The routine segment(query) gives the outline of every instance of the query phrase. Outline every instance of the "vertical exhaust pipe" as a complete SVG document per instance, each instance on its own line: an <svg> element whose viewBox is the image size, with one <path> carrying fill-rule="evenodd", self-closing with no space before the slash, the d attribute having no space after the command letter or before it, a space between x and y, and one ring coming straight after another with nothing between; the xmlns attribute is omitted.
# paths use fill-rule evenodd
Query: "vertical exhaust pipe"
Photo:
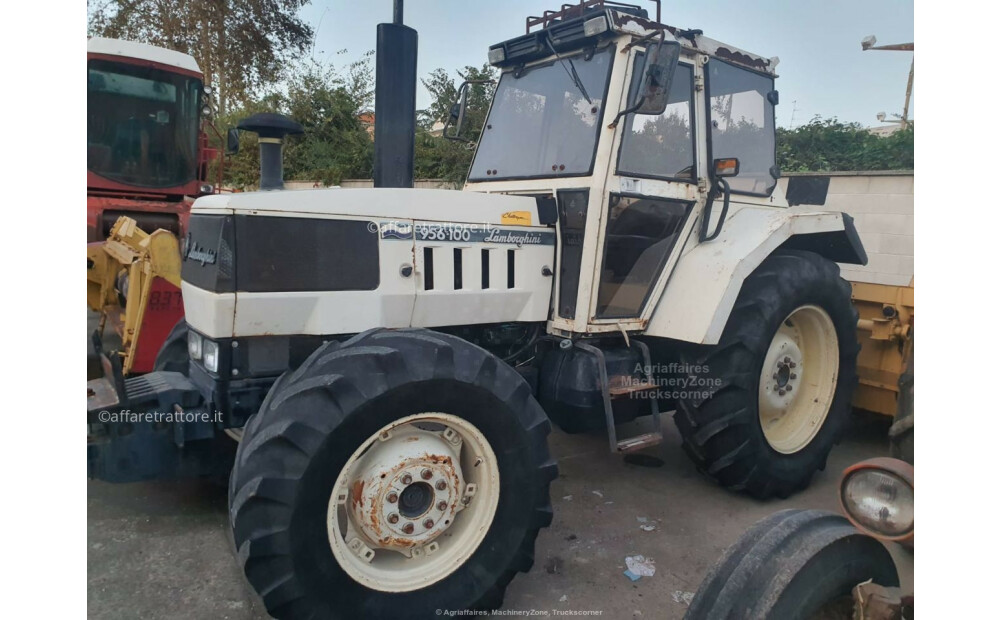
<svg viewBox="0 0 1000 620"><path fill-rule="evenodd" d="M283 115L271 113L258 113L239 122L236 128L258 134L260 154L260 190L280 190L284 188L283 179L283 159L282 152L285 135L303 134L304 130L300 124Z"/></svg>
<svg viewBox="0 0 1000 620"><path fill-rule="evenodd" d="M374 187L408 188L413 186L416 119L417 43L417 31L403 24L403 0L394 0L394 23L380 23L377 28L374 170Z"/></svg>

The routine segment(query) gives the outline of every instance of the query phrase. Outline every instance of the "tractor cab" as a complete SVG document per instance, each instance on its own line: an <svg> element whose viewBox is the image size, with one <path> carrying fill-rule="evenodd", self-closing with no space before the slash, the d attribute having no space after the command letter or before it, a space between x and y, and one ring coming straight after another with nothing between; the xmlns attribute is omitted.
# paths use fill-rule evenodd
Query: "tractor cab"
<svg viewBox="0 0 1000 620"><path fill-rule="evenodd" d="M682 254L720 234L726 217L741 206L787 207L776 180L774 107L779 99L774 87L776 59L767 59L709 39L697 30L682 30L653 21L641 6L590 0L526 20L526 34L489 47L489 61L502 71L464 189L479 192L533 195L552 202L559 239L551 332L645 331L668 278ZM459 100L451 122L461 124L465 102Z"/></svg>

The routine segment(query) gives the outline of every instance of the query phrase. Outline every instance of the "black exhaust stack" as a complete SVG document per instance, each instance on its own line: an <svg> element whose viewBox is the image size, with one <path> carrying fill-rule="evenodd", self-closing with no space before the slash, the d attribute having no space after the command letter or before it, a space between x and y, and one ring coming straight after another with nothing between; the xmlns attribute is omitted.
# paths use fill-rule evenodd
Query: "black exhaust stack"
<svg viewBox="0 0 1000 620"><path fill-rule="evenodd" d="M377 28L374 170L374 187L408 188L413 186L416 119L417 43L417 31L403 25L403 0L394 0L394 24L381 23Z"/></svg>
<svg viewBox="0 0 1000 620"><path fill-rule="evenodd" d="M271 113L258 113L239 122L236 128L258 134L258 138L260 153L260 190L280 190L284 188L283 179L283 161L282 154L284 135L302 134L304 130L300 124L283 115Z"/></svg>

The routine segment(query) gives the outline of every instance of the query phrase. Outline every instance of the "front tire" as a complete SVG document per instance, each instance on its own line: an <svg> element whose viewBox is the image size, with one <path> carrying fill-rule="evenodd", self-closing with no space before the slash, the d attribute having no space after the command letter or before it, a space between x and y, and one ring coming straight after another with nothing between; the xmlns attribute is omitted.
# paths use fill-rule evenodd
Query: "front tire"
<svg viewBox="0 0 1000 620"><path fill-rule="evenodd" d="M783 498L806 487L815 471L823 469L832 446L837 441L850 410L850 397L856 383L856 360L859 349L856 335L857 313L852 304L850 285L840 277L836 264L808 251L783 251L767 258L745 281L718 345L707 347L694 347L681 351L681 360L703 379L704 391L679 400L675 420L683 439L683 447L699 469L724 486L762 499L776 495Z"/></svg>
<svg viewBox="0 0 1000 620"><path fill-rule="evenodd" d="M840 609L844 603L851 609L849 598L853 587L870 579L877 584L888 587L899 586L898 574L891 556L885 547L875 539L861 533L840 515L821 510L784 510L766 517L747 530L723 555L711 569L697 591L685 616L685 620L807 620L822 610Z"/></svg>
<svg viewBox="0 0 1000 620"><path fill-rule="evenodd" d="M378 618L433 617L437 609L493 608L501 604L504 590L516 572L531 569L537 531L552 521L548 489L557 472L546 445L550 424L522 377L491 354L457 337L422 330L376 331L322 346L297 370L281 376L258 412L247 424L230 481L230 519L246 577L263 599L269 613L276 618Z"/></svg>
<svg viewBox="0 0 1000 620"><path fill-rule="evenodd" d="M186 321L182 318L171 330L158 352L154 362L153 371L167 371L180 372L186 376L188 372L189 357L187 340L188 332Z"/></svg>

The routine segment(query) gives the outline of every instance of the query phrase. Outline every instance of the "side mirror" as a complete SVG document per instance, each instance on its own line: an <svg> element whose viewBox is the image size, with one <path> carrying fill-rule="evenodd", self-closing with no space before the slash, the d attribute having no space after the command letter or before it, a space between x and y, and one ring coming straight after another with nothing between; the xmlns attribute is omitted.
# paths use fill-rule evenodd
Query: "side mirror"
<svg viewBox="0 0 1000 620"><path fill-rule="evenodd" d="M660 41L648 47L645 54L642 72L643 77L637 96L635 113L643 115L662 115L666 109L670 87L678 63L680 52L680 44L675 41Z"/></svg>
<svg viewBox="0 0 1000 620"><path fill-rule="evenodd" d="M452 140L464 140L460 137L463 128L468 101L469 82L465 80L459 88L459 99L452 106L442 134L445 138ZM449 135L448 128L453 127L455 131Z"/></svg>
<svg viewBox="0 0 1000 620"><path fill-rule="evenodd" d="M239 134L238 129L234 128L230 128L227 132L226 145L226 155L234 155L238 153L240 145Z"/></svg>

